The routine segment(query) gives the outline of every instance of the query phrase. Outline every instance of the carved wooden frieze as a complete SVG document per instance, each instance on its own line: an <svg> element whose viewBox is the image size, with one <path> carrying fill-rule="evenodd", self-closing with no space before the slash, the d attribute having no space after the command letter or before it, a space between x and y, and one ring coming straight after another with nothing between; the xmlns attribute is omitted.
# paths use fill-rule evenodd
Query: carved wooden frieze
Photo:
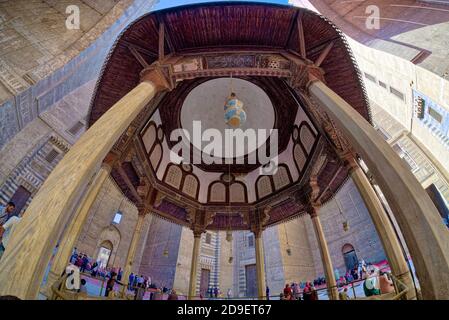
<svg viewBox="0 0 449 320"><path fill-rule="evenodd" d="M234 68L252 68L256 67L256 55L252 54L234 54L230 55L226 55L212 56L207 56L204 58L206 62L206 68L209 69Z"/></svg>

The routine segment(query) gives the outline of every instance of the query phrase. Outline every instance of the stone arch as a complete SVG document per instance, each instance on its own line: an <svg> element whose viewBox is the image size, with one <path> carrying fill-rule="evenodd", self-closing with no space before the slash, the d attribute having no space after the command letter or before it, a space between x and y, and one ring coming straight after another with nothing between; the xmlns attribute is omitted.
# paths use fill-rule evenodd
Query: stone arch
<svg viewBox="0 0 449 320"><path fill-rule="evenodd" d="M342 250L343 255L345 253L349 253L347 252L353 251L355 250L352 244L348 243L347 243L343 245Z"/></svg>
<svg viewBox="0 0 449 320"><path fill-rule="evenodd" d="M112 225L109 225L102 230L98 239L94 254L93 259L97 259L100 249L104 244L108 244L112 247L109 261L109 266L113 266L117 252L121 239L121 234L118 228Z"/></svg>
<svg viewBox="0 0 449 320"><path fill-rule="evenodd" d="M114 247L111 241L110 240L107 240L103 241L100 245L100 247L103 247L108 249L112 251Z"/></svg>
<svg viewBox="0 0 449 320"><path fill-rule="evenodd" d="M358 263L358 258L356 252L356 251L353 245L349 243L347 243L343 245L342 249L342 253L345 266L347 270L350 270L354 268Z"/></svg>
<svg viewBox="0 0 449 320"><path fill-rule="evenodd" d="M226 202L227 197L226 195L227 191L226 186L225 184L219 181L216 181L209 186L208 197L208 201L211 202Z"/></svg>

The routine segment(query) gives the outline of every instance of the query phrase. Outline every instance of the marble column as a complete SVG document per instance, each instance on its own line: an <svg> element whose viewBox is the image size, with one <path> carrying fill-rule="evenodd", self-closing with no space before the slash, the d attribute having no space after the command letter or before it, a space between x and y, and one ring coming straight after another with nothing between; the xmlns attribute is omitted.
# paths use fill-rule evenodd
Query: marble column
<svg viewBox="0 0 449 320"><path fill-rule="evenodd" d="M189 288L188 299L191 300L195 298L196 296L197 277L198 271L198 262L200 254L200 248L201 236L202 232L198 232L194 231L194 239L192 255L191 266L189 284Z"/></svg>
<svg viewBox="0 0 449 320"><path fill-rule="evenodd" d="M61 240L49 272L47 282L47 292L53 283L58 280L68 264L74 247L83 227L89 212L99 193L111 171L111 167L109 164L103 163L91 184L86 191L80 206L76 211L66 231Z"/></svg>
<svg viewBox="0 0 449 320"><path fill-rule="evenodd" d="M264 299L266 293L265 290L266 283L265 278L264 252L263 243L262 230L258 232L254 232L255 240L255 249L256 263L257 285L258 298L261 300Z"/></svg>
<svg viewBox="0 0 449 320"><path fill-rule="evenodd" d="M9 245L0 262L0 295L13 295L23 299L36 299L44 274L52 255L53 250L65 227L71 214L75 210L90 179L94 174L96 169L121 135L144 108L158 92L169 88L168 82L160 68L156 66L147 69L143 74L142 82L116 103L86 131L50 174L34 198L20 222L16 227L9 241Z"/></svg>
<svg viewBox="0 0 449 320"><path fill-rule="evenodd" d="M133 270L133 262L134 262L138 244L142 233L142 229L146 215L146 212L143 210L139 210L137 222L135 228L129 248L127 256L125 263L122 279L123 282L127 284L129 277Z"/></svg>
<svg viewBox="0 0 449 320"><path fill-rule="evenodd" d="M310 96L319 104L321 112L326 112L342 133L355 152L359 154L367 164L385 196L394 214L411 254L424 299L449 299L449 232L442 222L439 213L426 192L411 172L391 147L377 133L371 124L344 100L323 83L314 78L308 87Z"/></svg>
<svg viewBox="0 0 449 320"><path fill-rule="evenodd" d="M406 261L399 241L394 230L393 226L386 213L378 197L365 174L353 157L350 155L346 157L350 167L350 174L369 212L377 232L381 241L394 277L395 276L409 288L406 297L408 300L416 299L416 293L412 277Z"/></svg>
<svg viewBox="0 0 449 320"><path fill-rule="evenodd" d="M318 207L312 207L309 212L313 225L316 237L318 242L321 259L323 263L324 274L325 274L328 296L330 300L338 300L338 290L331 259L329 251L325 237L322 227L321 222L318 215Z"/></svg>

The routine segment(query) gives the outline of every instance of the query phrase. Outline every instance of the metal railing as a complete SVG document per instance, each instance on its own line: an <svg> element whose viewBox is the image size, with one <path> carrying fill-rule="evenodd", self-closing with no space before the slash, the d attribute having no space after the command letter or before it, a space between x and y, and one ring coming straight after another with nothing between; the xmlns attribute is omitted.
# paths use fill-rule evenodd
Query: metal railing
<svg viewBox="0 0 449 320"><path fill-rule="evenodd" d="M94 296L67 290L64 285L68 276L68 275L63 276L51 286L52 296L50 299L55 300L59 299L66 300L109 300L113 299L122 300L128 300L135 299L134 295L127 294L127 290L134 291L141 290L145 290L144 295L148 292L155 294L160 298L164 299L168 294L166 293L158 292L151 288L144 288L137 286L129 286L129 284L123 284L117 295L116 290L112 295L108 297L103 296L103 291L105 286L106 278L104 277L93 277L89 274L83 273L81 276L100 281L100 290L98 296ZM356 286L364 285L363 283L366 279L357 280L343 285L316 289L315 288L318 297L323 291L329 300L328 293L329 289L337 288L337 290L346 287L350 287L352 291L352 297L349 297L350 300L397 300L404 299L406 294L411 288L407 287L403 282L393 275L389 274L393 281L394 293L389 293L371 296L370 297L362 296L357 297ZM195 296L192 300L267 300L266 296L261 298L257 297L219 297ZM269 295L270 300L281 300L280 295ZM182 300L186 300L189 298L185 295L178 295L178 299ZM303 297L303 290L301 290L299 294Z"/></svg>

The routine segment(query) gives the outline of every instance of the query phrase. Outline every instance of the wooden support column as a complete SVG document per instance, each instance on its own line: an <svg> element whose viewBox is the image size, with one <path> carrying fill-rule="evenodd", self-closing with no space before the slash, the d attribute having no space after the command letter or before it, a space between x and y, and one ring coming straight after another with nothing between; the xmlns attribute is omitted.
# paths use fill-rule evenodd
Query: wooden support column
<svg viewBox="0 0 449 320"><path fill-rule="evenodd" d="M327 113L351 145L354 151L361 155L381 188L394 214L411 254L424 299L449 299L449 232L442 222L438 212L428 195L414 176L395 152L376 132L372 125L345 101L322 82L312 78L308 86L309 93L314 100L318 102L321 112Z"/></svg>
<svg viewBox="0 0 449 320"><path fill-rule="evenodd" d="M47 294L51 295L50 289L54 282L59 279L68 264L76 242L86 221L89 212L99 193L111 171L112 167L111 164L104 162L85 194L80 206L75 213L72 220L59 244L58 250L55 256L48 275L47 282Z"/></svg>
<svg viewBox="0 0 449 320"><path fill-rule="evenodd" d="M191 266L189 284L189 288L188 299L191 300L195 298L196 296L197 274L198 274L198 262L200 254L200 247L201 235L204 231L193 231L194 237L193 249L192 253Z"/></svg>
<svg viewBox="0 0 449 320"><path fill-rule="evenodd" d="M145 208L139 209L138 218L132 238L128 252L124 268L123 275L122 279L124 279L124 281L128 281L129 276L133 270L132 271L133 266L133 262L135 258L135 252L136 254L138 244L141 237L142 229L144 222L145 217L147 213Z"/></svg>
<svg viewBox="0 0 449 320"><path fill-rule="evenodd" d="M50 174L31 203L22 219L15 229L11 236L8 248L0 261L0 295L13 295L23 299L36 299L45 272L57 242L67 223L71 213L76 208L89 181L101 162L112 148L114 144L137 116L158 92L170 88L172 85L158 65L146 69L142 76L142 82L116 103L93 125L86 131Z"/></svg>
<svg viewBox="0 0 449 320"><path fill-rule="evenodd" d="M263 239L262 235L263 231L259 230L254 232L255 240L255 247L256 265L257 281L257 285L258 299L263 300L265 296L265 286L266 284L265 275L264 254Z"/></svg>
<svg viewBox="0 0 449 320"><path fill-rule="evenodd" d="M344 158L347 162L350 168L350 174L369 212L377 232L381 241L393 274L409 288L406 297L408 300L416 299L416 292L412 277L406 261L399 241L394 230L393 226L384 210L378 197L365 174L356 161L352 154L347 154Z"/></svg>
<svg viewBox="0 0 449 320"><path fill-rule="evenodd" d="M309 212L313 225L315 233L318 243L321 257L323 264L324 274L325 274L328 296L330 300L338 300L338 290L331 259L329 251L322 226L318 214L318 207L312 206L309 210Z"/></svg>

